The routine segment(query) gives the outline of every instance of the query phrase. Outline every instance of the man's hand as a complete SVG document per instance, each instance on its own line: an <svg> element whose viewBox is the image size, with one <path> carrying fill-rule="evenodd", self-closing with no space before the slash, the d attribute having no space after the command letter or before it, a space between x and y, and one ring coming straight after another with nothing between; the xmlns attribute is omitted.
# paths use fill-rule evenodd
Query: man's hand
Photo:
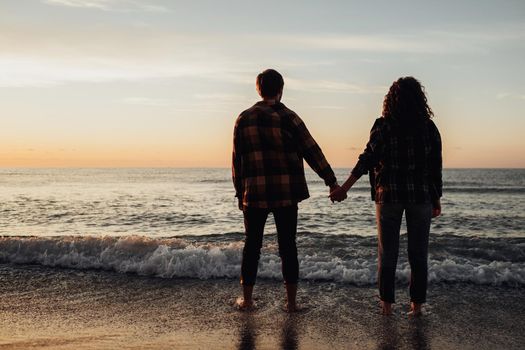
<svg viewBox="0 0 525 350"><path fill-rule="evenodd" d="M239 210L243 210L243 203L242 198L238 198L238 206Z"/></svg>
<svg viewBox="0 0 525 350"><path fill-rule="evenodd" d="M432 218L435 218L441 215L441 206L440 199L437 199L437 200L433 202L432 207Z"/></svg>
<svg viewBox="0 0 525 350"><path fill-rule="evenodd" d="M347 197L347 190L346 192L343 188L336 184L336 185L330 187L330 194L329 196L332 202L336 202L334 201L340 202L346 199Z"/></svg>

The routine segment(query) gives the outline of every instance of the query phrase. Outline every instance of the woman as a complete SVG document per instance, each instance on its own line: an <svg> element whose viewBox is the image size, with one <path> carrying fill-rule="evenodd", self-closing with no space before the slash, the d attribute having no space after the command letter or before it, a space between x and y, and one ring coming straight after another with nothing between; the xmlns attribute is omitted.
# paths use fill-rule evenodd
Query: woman
<svg viewBox="0 0 525 350"><path fill-rule="evenodd" d="M347 192L360 177L370 171L370 180L372 187L372 198L376 203L376 215L378 230L378 282L383 315L392 315L392 305L395 301L395 276L399 247L399 240L401 221L405 211L408 235L408 258L411 269L410 286L411 309L409 315L416 316L421 315L421 305L426 302L427 278L428 242L431 218L439 216L441 212L440 198L442 194L442 169L441 138L437 128L431 119L433 113L427 102L424 90L419 81L412 77L403 77L394 82L384 100L382 117L376 120L371 130L369 142L345 183L330 194L331 200L342 200Z"/></svg>

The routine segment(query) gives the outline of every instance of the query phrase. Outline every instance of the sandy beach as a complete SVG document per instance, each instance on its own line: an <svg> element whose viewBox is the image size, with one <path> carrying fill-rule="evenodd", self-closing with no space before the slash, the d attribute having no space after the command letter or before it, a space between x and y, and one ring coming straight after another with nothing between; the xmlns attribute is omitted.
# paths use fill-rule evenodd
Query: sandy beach
<svg viewBox="0 0 525 350"><path fill-rule="evenodd" d="M379 316L375 289L327 282L306 282L301 285L298 298L307 309L302 313L290 315L282 312L283 299L282 286L276 281L260 281L256 288L257 308L254 312L239 312L232 305L239 292L237 281L229 279L206 280L186 279L163 279L98 271L83 271L35 266L0 264L0 349L284 349L521 349L525 343L525 336L522 331L525 320L525 297L522 288L481 286L454 284L435 284L430 287L429 303L424 317L414 320L407 318L407 298L404 286L400 286L395 314L392 318Z"/></svg>

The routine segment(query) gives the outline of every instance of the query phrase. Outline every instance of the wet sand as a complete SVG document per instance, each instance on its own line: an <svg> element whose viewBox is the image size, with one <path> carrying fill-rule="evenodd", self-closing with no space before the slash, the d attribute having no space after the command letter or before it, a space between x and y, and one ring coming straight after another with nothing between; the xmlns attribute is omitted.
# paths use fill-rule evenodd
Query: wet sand
<svg viewBox="0 0 525 350"><path fill-rule="evenodd" d="M525 294L521 287L498 287L457 284L431 285L425 317L413 320L406 316L408 300L404 286L400 286L394 317L380 316L375 288L323 282L301 283L298 300L308 309L301 313L289 315L282 311L284 293L282 285L276 281L260 281L256 287L257 309L252 312L239 312L232 305L240 290L237 280L207 280L163 279L98 271L85 271L28 266L0 265L0 349L256 349L523 349L525 345Z"/></svg>

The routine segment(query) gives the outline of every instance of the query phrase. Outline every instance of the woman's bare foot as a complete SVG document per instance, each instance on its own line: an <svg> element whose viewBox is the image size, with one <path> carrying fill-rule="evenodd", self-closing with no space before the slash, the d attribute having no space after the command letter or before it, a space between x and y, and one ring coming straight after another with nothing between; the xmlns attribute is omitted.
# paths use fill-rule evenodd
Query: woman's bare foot
<svg viewBox="0 0 525 350"><path fill-rule="evenodd" d="M301 312L305 310L306 309L296 304L288 304L288 303L283 306L283 310L288 313L296 313Z"/></svg>
<svg viewBox="0 0 525 350"><path fill-rule="evenodd" d="M411 305L410 311L408 312L408 316L411 317L418 317L422 315L422 304L420 304L412 302Z"/></svg>
<svg viewBox="0 0 525 350"><path fill-rule="evenodd" d="M381 301L382 315L389 316L393 315L392 314L392 303L384 302L386 301Z"/></svg>
<svg viewBox="0 0 525 350"><path fill-rule="evenodd" d="M240 297L236 299L235 306L241 311L247 311L252 310L255 306L253 300L245 300L244 298Z"/></svg>

